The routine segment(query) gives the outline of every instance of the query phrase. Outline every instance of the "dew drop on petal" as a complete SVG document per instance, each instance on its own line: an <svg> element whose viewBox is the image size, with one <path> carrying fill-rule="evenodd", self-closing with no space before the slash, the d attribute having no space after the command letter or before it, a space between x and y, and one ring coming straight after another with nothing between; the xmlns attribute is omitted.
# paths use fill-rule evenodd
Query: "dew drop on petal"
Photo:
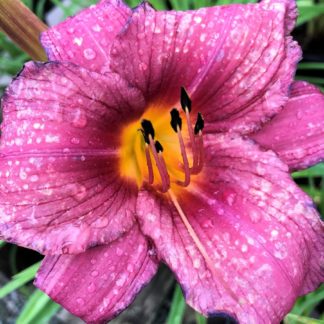
<svg viewBox="0 0 324 324"><path fill-rule="evenodd" d="M83 51L84 57L88 60L93 60L96 56L96 54L94 50L90 48L88 48Z"/></svg>
<svg viewBox="0 0 324 324"><path fill-rule="evenodd" d="M86 126L87 122L87 118L85 114L82 110L78 109L75 112L74 118L72 122L72 125L79 128L84 128Z"/></svg>
<svg viewBox="0 0 324 324"><path fill-rule="evenodd" d="M80 143L80 139L75 137L74 136L71 140L71 143L74 144L79 144Z"/></svg>
<svg viewBox="0 0 324 324"><path fill-rule="evenodd" d="M147 64L142 62L139 64L139 69L143 71L146 71L148 68Z"/></svg>
<svg viewBox="0 0 324 324"><path fill-rule="evenodd" d="M37 182L39 179L40 178L36 175L34 175L30 177L30 181L33 182Z"/></svg>
<svg viewBox="0 0 324 324"><path fill-rule="evenodd" d="M92 293L94 292L96 288L94 283L93 282L89 284L88 289L89 292Z"/></svg>
<svg viewBox="0 0 324 324"><path fill-rule="evenodd" d="M98 271L95 270L91 272L91 276L95 277L98 276L99 272L98 274Z"/></svg>
<svg viewBox="0 0 324 324"><path fill-rule="evenodd" d="M303 112L301 111L297 111L296 116L297 119L300 120L301 120L303 116Z"/></svg>
<svg viewBox="0 0 324 324"><path fill-rule="evenodd" d="M134 266L132 264L128 264L127 267L127 271L131 273L132 272L134 271Z"/></svg>
<svg viewBox="0 0 324 324"><path fill-rule="evenodd" d="M116 254L119 256L123 255L123 250L119 248L116 249Z"/></svg>
<svg viewBox="0 0 324 324"><path fill-rule="evenodd" d="M86 303L85 302L83 298L77 298L76 300L79 305L82 306Z"/></svg>

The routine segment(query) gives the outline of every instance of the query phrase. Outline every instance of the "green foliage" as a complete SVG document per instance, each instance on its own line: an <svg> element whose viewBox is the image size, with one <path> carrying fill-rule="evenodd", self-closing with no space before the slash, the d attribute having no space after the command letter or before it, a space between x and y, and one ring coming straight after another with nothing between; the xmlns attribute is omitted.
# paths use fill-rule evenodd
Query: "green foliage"
<svg viewBox="0 0 324 324"><path fill-rule="evenodd" d="M55 303L45 294L41 290L36 289L30 297L26 303L15 324L39 324L48 323L52 316L55 315L61 306Z"/></svg>
<svg viewBox="0 0 324 324"><path fill-rule="evenodd" d="M311 319L308 317L301 316L293 314L288 314L285 319L284 322L284 324L324 324L324 322L323 320Z"/></svg>
<svg viewBox="0 0 324 324"><path fill-rule="evenodd" d="M7 284L0 288L0 298L3 298L15 290L21 287L32 280L33 280L34 277L41 263L37 263L27 268L21 272L15 275Z"/></svg>
<svg viewBox="0 0 324 324"><path fill-rule="evenodd" d="M176 285L176 286L172 300L170 311L167 319L166 324L181 324L182 322L186 306L181 289L179 285Z"/></svg>
<svg viewBox="0 0 324 324"><path fill-rule="evenodd" d="M199 324L207 324L207 319L203 316L198 313L196 313L196 323Z"/></svg>

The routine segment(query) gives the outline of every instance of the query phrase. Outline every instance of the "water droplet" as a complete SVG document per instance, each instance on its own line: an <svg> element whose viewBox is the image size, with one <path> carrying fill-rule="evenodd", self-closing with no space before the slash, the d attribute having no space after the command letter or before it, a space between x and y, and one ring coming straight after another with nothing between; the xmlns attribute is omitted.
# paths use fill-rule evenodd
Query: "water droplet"
<svg viewBox="0 0 324 324"><path fill-rule="evenodd" d="M101 27L97 24L93 26L92 25L92 30L96 32L100 32L101 31Z"/></svg>
<svg viewBox="0 0 324 324"><path fill-rule="evenodd" d="M92 293L96 290L95 284L93 282L89 284L88 289L89 292Z"/></svg>
<svg viewBox="0 0 324 324"><path fill-rule="evenodd" d="M88 48L83 51L84 57L88 60L93 60L96 56L96 54L94 50L90 48Z"/></svg>
<svg viewBox="0 0 324 324"><path fill-rule="evenodd" d="M34 175L30 177L30 181L33 182L37 182L39 179L40 178L36 175Z"/></svg>
<svg viewBox="0 0 324 324"><path fill-rule="evenodd" d="M116 254L119 256L123 255L123 250L119 248L116 249Z"/></svg>
<svg viewBox="0 0 324 324"><path fill-rule="evenodd" d="M20 170L20 171L19 175L22 180L25 180L27 177L26 171L25 173L24 170Z"/></svg>
<svg viewBox="0 0 324 324"><path fill-rule="evenodd" d="M71 143L74 144L79 144L80 143L80 139L75 137L74 136L71 140Z"/></svg>
<svg viewBox="0 0 324 324"><path fill-rule="evenodd" d="M99 272L95 270L91 272L91 276L95 277L98 276Z"/></svg>
<svg viewBox="0 0 324 324"><path fill-rule="evenodd" d="M134 270L134 266L132 264L128 264L127 267L127 271L129 272L133 272Z"/></svg>
<svg viewBox="0 0 324 324"><path fill-rule="evenodd" d="M249 247L245 244L243 244L241 248L242 253L243 252L247 252L248 248Z"/></svg>
<svg viewBox="0 0 324 324"><path fill-rule="evenodd" d="M297 119L300 120L301 120L303 116L303 112L301 111L297 111L296 116Z"/></svg>
<svg viewBox="0 0 324 324"><path fill-rule="evenodd" d="M139 63L139 69L143 71L146 71L148 68L147 64L143 62Z"/></svg>
<svg viewBox="0 0 324 324"><path fill-rule="evenodd" d="M72 184L67 188L71 191L70 192L77 201L81 201L86 196L87 192L87 191L86 187L82 185Z"/></svg>
<svg viewBox="0 0 324 324"><path fill-rule="evenodd" d="M116 282L116 285L120 287L124 285L126 281L127 277L124 273Z"/></svg>
<svg viewBox="0 0 324 324"><path fill-rule="evenodd" d="M87 118L85 114L81 109L77 109L75 112L74 118L72 122L73 126L80 128L84 128L86 126L87 122Z"/></svg>
<svg viewBox="0 0 324 324"><path fill-rule="evenodd" d="M82 306L86 303L85 302L83 298L77 298L76 300L79 305Z"/></svg>
<svg viewBox="0 0 324 324"><path fill-rule="evenodd" d="M211 219L206 219L204 222L203 220L202 227L206 229L211 228L213 227L213 223Z"/></svg>
<svg viewBox="0 0 324 324"><path fill-rule="evenodd" d="M92 224L93 228L102 228L107 226L109 222L108 218L106 217L98 217Z"/></svg>
<svg viewBox="0 0 324 324"><path fill-rule="evenodd" d="M137 34L138 39L144 39L145 37L145 33L141 33Z"/></svg>

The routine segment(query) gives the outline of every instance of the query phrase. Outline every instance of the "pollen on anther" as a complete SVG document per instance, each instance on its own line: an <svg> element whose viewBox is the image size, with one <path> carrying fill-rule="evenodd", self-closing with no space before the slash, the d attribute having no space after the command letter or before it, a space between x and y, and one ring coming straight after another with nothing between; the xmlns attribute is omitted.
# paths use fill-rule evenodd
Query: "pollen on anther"
<svg viewBox="0 0 324 324"><path fill-rule="evenodd" d="M153 140L155 136L155 132L152 124L149 120L143 119L141 122L142 129L140 130L142 131L145 142L149 144L149 137L151 136Z"/></svg>
<svg viewBox="0 0 324 324"><path fill-rule="evenodd" d="M173 109L172 109L170 113L171 117L171 123L170 121L171 126L175 132L177 132L179 127L180 131L182 128L182 120L180 116L179 111L175 108Z"/></svg>
<svg viewBox="0 0 324 324"><path fill-rule="evenodd" d="M204 127L204 120L201 114L201 113L198 112L197 117L196 123L194 128L194 132L196 136L200 131L202 131Z"/></svg>
<svg viewBox="0 0 324 324"><path fill-rule="evenodd" d="M187 111L191 112L191 109L192 103L190 98L184 87L181 87L180 98L180 100L181 106L184 111L189 110Z"/></svg>
<svg viewBox="0 0 324 324"><path fill-rule="evenodd" d="M163 152L163 147L159 141L155 141L155 146L157 153Z"/></svg>

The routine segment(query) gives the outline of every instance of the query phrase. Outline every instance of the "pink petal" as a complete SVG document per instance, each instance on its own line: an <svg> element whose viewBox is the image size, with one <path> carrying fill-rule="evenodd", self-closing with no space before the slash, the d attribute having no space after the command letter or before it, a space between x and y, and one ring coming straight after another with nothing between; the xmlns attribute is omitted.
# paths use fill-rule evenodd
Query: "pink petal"
<svg viewBox="0 0 324 324"><path fill-rule="evenodd" d="M155 194L147 190L141 190L137 204L137 213L143 233L152 239L156 247L159 257L167 263L174 272L183 288L188 303L196 309L206 315L218 312L227 312L238 318L241 323L278 323L291 308L297 296L316 287L324 278L324 227L310 199L300 191L290 178L285 165L271 151L263 152L253 143L234 136L220 135L208 137L206 141L206 165L202 174L185 190L179 191L176 197L185 217L177 211L176 206L168 196ZM190 225L185 223L184 217L188 220Z"/></svg>
<svg viewBox="0 0 324 324"><path fill-rule="evenodd" d="M109 55L111 44L117 34L125 24L131 13L131 9L120 0L103 0L98 4L82 11L74 17L69 18L63 22L56 26L51 28L42 34L41 41L47 53L49 60L69 61L87 68L96 72L105 73L109 71L109 63L110 59Z"/></svg>
<svg viewBox="0 0 324 324"><path fill-rule="evenodd" d="M116 316L130 304L144 285L148 283L157 270L157 263L149 255L149 246L143 235L134 227L131 231L110 244L90 249L83 253L78 255L46 256L38 273L35 285L49 295L52 299L77 316L89 323L105 323L110 319Z"/></svg>
<svg viewBox="0 0 324 324"><path fill-rule="evenodd" d="M120 136L120 130L126 123L142 114L145 104L139 91L130 87L120 76L111 73L104 76L73 65L68 63L48 63L44 64L29 62L7 90L3 103L4 122L1 126L2 130L1 147L3 153L31 150L44 152L48 149L109 149L115 149L116 142Z"/></svg>
<svg viewBox="0 0 324 324"><path fill-rule="evenodd" d="M120 129L132 110L143 106L143 101L137 91L126 86L123 80L113 74L104 76L67 64L52 63L43 65L28 63L22 72L9 88L3 101L4 119L2 126L0 165L0 235L7 240L39 251L46 254L67 253L78 253L91 246L110 242L128 230L134 224L133 214L137 189L135 185L119 178L116 145Z"/></svg>
<svg viewBox="0 0 324 324"><path fill-rule="evenodd" d="M274 150L280 157L289 166L290 170L296 170L306 168L319 162L324 160L324 95L315 87L305 82L298 81L294 83L291 89L290 99L281 112L277 115L257 133L251 137L266 148Z"/></svg>
<svg viewBox="0 0 324 324"><path fill-rule="evenodd" d="M263 2L259 4L220 6L185 12L167 11L154 11L145 3L135 11L125 31L117 36L111 51L111 68L141 89L152 105L162 105L164 109L178 103L181 85L186 87L192 97L194 110L202 112L205 117L207 130L212 131L229 130L247 132L278 112L282 104L287 100L288 88L293 79L297 61L300 57L300 48L288 35L296 12L294 2L288 1Z"/></svg>

